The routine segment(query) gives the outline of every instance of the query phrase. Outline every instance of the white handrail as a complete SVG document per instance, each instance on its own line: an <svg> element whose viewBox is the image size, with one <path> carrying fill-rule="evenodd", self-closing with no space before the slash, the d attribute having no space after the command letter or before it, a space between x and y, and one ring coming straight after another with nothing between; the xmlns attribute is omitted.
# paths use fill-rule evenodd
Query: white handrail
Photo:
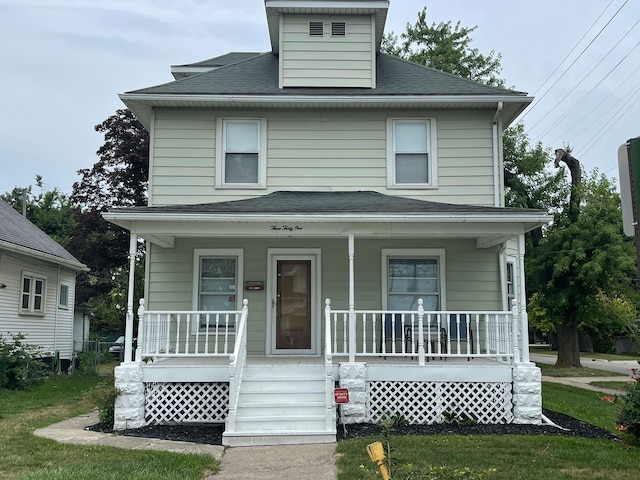
<svg viewBox="0 0 640 480"><path fill-rule="evenodd" d="M237 334L233 352L229 357L229 409L226 424L226 432L235 432L235 425L240 389L246 363L247 351L246 345L247 341L248 300L244 299L239 323L237 327Z"/></svg>
<svg viewBox="0 0 640 480"><path fill-rule="evenodd" d="M335 410L333 392L334 388L333 367L332 352L331 317L330 299L326 299L325 304L325 362L325 412L326 428L329 432L335 428Z"/></svg>

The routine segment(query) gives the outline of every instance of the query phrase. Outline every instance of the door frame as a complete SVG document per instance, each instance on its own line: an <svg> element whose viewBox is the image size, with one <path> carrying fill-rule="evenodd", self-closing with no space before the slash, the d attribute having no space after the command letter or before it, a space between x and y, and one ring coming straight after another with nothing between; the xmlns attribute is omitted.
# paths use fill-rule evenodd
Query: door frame
<svg viewBox="0 0 640 480"><path fill-rule="evenodd" d="M267 248L267 282L265 351L267 355L318 355L322 352L321 343L322 322L321 297L321 249L311 248ZM311 312L311 349L299 350L277 350L275 343L276 320L277 270L277 264L278 260L309 260L311 264L311 283L310 290Z"/></svg>

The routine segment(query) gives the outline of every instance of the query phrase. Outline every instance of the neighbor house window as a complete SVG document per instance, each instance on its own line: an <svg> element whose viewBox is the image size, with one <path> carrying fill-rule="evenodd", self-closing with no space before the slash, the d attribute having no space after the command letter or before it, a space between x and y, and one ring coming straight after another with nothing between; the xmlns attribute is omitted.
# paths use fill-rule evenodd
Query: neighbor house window
<svg viewBox="0 0 640 480"><path fill-rule="evenodd" d="M387 125L388 186L399 188L420 188L437 186L437 172L435 119L389 119Z"/></svg>
<svg viewBox="0 0 640 480"><path fill-rule="evenodd" d="M218 119L217 128L216 186L221 187L252 188L265 186L266 182L266 119Z"/></svg>
<svg viewBox="0 0 640 480"><path fill-rule="evenodd" d="M65 284L60 284L59 293L59 307L63 309L68 309L70 301L69 296L70 290L69 285Z"/></svg>
<svg viewBox="0 0 640 480"><path fill-rule="evenodd" d="M196 295L194 299L196 310L203 311L223 312L240 310L240 300L237 296L241 289L242 280L241 275L243 262L242 249L231 249L201 250L195 250L194 267L195 276L194 281ZM202 331L205 327L208 318L210 328L215 321L215 317L204 314L200 316L199 327ZM235 327L235 317L230 317L229 326ZM223 317L219 317L220 325L224 326Z"/></svg>
<svg viewBox="0 0 640 480"><path fill-rule="evenodd" d="M31 273L23 272L21 283L21 289L20 312L22 313L43 315L45 312L46 277Z"/></svg>
<svg viewBox="0 0 640 480"><path fill-rule="evenodd" d="M444 251L439 249L401 250L385 250L383 252L383 270L384 295L386 299L385 309L392 310L418 310L418 300L422 298L424 309L428 311L442 310L443 301L443 287L444 283L443 274Z"/></svg>

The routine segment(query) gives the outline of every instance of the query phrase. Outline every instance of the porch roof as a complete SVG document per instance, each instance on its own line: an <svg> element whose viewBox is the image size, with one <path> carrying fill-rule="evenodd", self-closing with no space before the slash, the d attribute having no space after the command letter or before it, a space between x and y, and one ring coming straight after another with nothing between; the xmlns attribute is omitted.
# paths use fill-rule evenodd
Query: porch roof
<svg viewBox="0 0 640 480"><path fill-rule="evenodd" d="M249 199L201 204L119 208L103 213L104 218L163 246L172 246L176 236L270 236L276 234L303 236L343 236L348 233L364 236L405 236L474 237L480 247L493 246L550 222L551 218L546 212L539 210L443 203L393 196L371 191L320 192L314 191L278 191Z"/></svg>

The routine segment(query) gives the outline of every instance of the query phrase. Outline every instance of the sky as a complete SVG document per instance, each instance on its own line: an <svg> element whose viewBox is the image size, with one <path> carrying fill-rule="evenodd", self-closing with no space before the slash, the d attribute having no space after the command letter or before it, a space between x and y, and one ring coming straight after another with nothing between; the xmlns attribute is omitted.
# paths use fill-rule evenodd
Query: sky
<svg viewBox="0 0 640 480"><path fill-rule="evenodd" d="M81 169L91 167L97 160L96 152L105 139L93 128L125 105L117 98L120 93L171 81L170 66L195 62L233 51L268 51L270 47L263 0L0 0L0 193L35 184L36 175L42 175L45 190L56 188L69 195ZM617 147L640 134L640 0L391 0L385 31L401 34L408 23L414 24L419 11L426 7L428 24L452 21L466 27L478 27L471 34L471 46L485 55L492 51L501 55L502 75L508 87L531 94L537 98L520 119L531 140L551 149L569 146L588 172L595 168L613 178L618 178Z"/></svg>

